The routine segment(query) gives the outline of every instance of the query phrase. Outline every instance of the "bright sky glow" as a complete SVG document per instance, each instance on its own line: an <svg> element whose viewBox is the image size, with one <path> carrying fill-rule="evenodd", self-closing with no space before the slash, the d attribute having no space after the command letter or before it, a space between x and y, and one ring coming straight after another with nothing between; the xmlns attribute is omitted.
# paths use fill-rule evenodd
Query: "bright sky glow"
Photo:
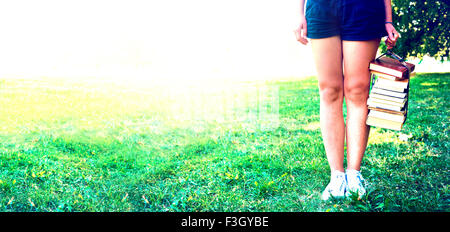
<svg viewBox="0 0 450 232"><path fill-rule="evenodd" d="M42 0L36 1L16 0L0 2L0 27L2 34L0 38L0 77L67 77L71 78L82 77L129 78L149 79L160 78L194 79L199 78L234 78L257 79L280 77L300 77L314 74L309 45L304 47L296 41L292 31L298 22L298 0L272 0L139 0Z"/></svg>
<svg viewBox="0 0 450 232"><path fill-rule="evenodd" d="M293 32L298 22L299 0L110 0L16 0L12 1L0 1L0 78L36 78L45 77L68 78L101 78L127 80L169 80L218 79L238 79L297 78L315 74L310 45L304 46L296 41ZM428 62L422 62L416 71L450 71L448 63L440 64L432 60Z"/></svg>

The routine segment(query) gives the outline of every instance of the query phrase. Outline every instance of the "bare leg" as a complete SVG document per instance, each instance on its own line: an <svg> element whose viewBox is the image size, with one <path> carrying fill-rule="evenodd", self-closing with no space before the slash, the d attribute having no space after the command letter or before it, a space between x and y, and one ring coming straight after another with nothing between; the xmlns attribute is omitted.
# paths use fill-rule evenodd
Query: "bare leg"
<svg viewBox="0 0 450 232"><path fill-rule="evenodd" d="M370 76L368 68L370 61L375 58L380 39L374 39L376 40L364 41L342 41L342 45L344 65L344 94L347 106L346 134L347 150L347 169L360 170L360 167L363 156L366 149L370 127L366 125L367 113L368 113L367 104L369 89Z"/></svg>
<svg viewBox="0 0 450 232"><path fill-rule="evenodd" d="M318 75L320 98L320 123L325 150L331 171L343 171L345 129L343 115L343 86L342 61L342 42L339 36L320 39L311 39L314 58Z"/></svg>

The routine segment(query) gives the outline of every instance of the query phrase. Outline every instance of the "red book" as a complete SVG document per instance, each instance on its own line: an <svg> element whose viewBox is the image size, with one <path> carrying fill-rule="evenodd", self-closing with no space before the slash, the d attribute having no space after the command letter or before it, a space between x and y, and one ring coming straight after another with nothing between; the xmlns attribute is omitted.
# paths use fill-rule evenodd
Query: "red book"
<svg viewBox="0 0 450 232"><path fill-rule="evenodd" d="M408 70L404 65L403 67L402 63L394 59L387 57L382 57L380 58L375 60L371 62L369 68L370 70L379 72L391 75L396 77L402 79L408 78ZM414 71L415 65L410 63L404 62L408 68L409 68L411 73Z"/></svg>

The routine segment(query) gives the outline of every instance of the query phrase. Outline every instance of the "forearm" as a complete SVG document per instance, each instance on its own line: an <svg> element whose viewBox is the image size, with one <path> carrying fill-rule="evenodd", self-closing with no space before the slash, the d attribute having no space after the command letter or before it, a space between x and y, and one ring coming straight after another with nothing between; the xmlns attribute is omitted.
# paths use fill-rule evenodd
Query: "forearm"
<svg viewBox="0 0 450 232"><path fill-rule="evenodd" d="M392 11L391 0L384 0L385 4L385 16L386 14L385 22L392 22Z"/></svg>
<svg viewBox="0 0 450 232"><path fill-rule="evenodd" d="M388 34L388 39L386 43L388 47L388 49L392 49L395 45L396 40L400 37L400 34L397 32L392 23L386 23L385 26L386 30ZM385 14L386 12L385 22L392 22L392 9L391 0L384 0L385 6Z"/></svg>
<svg viewBox="0 0 450 232"><path fill-rule="evenodd" d="M303 16L304 16L304 10L305 0L300 0L300 10L299 8L300 12L300 15Z"/></svg>

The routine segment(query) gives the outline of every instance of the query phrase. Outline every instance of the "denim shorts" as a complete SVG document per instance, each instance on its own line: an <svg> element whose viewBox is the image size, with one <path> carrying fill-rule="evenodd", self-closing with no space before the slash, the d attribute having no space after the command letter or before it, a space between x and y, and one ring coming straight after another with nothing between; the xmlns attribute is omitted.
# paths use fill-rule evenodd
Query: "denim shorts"
<svg viewBox="0 0 450 232"><path fill-rule="evenodd" d="M317 39L330 37L339 35L342 40L357 41L364 41L387 36L385 25L385 9L384 0L307 0L305 15L307 23L307 37L311 39Z"/></svg>

